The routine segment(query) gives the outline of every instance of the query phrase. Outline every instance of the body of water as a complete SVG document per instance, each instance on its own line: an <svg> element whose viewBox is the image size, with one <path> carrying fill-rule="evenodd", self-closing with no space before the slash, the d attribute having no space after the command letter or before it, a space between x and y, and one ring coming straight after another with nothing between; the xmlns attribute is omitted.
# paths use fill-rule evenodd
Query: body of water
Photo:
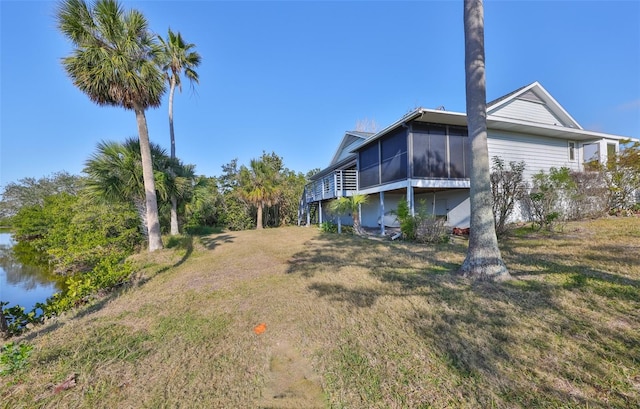
<svg viewBox="0 0 640 409"><path fill-rule="evenodd" d="M13 251L14 243L9 233L0 233L0 301L10 303L3 308L6 308L18 305L22 306L27 312L34 308L36 303L45 302L48 297L61 290L62 286L61 279L53 275L45 268L21 263L15 255Z"/></svg>

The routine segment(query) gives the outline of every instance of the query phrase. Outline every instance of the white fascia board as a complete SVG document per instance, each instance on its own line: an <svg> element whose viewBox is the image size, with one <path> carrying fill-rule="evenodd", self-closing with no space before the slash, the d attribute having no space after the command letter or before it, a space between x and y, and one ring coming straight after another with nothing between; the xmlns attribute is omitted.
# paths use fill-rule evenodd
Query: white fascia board
<svg viewBox="0 0 640 409"><path fill-rule="evenodd" d="M539 82L536 81L515 92L507 98L500 100L496 103L490 106L487 106L487 112L492 111L518 98L522 95L531 90L535 90L550 109L551 108L554 114L560 116L562 120L573 124L578 129L583 129L581 125L565 110Z"/></svg>
<svg viewBox="0 0 640 409"><path fill-rule="evenodd" d="M552 106L556 109L572 123L574 124L577 129L583 130L582 126L563 108L543 86L536 81L534 84L537 89L543 94L543 98L547 104L547 106Z"/></svg>
<svg viewBox="0 0 640 409"><path fill-rule="evenodd" d="M610 134L560 126L541 124L535 124L525 121L512 119L508 119L500 117L488 116L487 121L487 126L488 130L498 130L515 132L525 134L537 135L570 140L586 140L607 139L620 141L626 139L635 140L628 136L623 136Z"/></svg>

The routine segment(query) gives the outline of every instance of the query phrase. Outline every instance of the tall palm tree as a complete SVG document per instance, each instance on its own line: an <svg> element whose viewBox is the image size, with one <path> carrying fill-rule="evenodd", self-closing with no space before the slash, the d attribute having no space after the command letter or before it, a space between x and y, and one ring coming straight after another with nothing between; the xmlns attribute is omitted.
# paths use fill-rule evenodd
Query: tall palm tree
<svg viewBox="0 0 640 409"><path fill-rule="evenodd" d="M90 100L100 105L112 105L135 111L141 151L145 195L146 215L149 235L148 250L153 251L162 248L157 201L147 123L145 113L146 109L160 106L162 94L166 91L163 74L156 64L161 51L154 35L149 31L147 20L138 10L124 11L121 5L115 0L97 0L90 9L85 0L64 0L57 9L58 28L73 44L75 48L71 56L62 59L62 63L73 84L88 96Z"/></svg>
<svg viewBox="0 0 640 409"><path fill-rule="evenodd" d="M471 143L470 198L470 234L467 255L460 269L460 273L468 277L483 280L499 280L511 278L501 257L496 235L492 206L492 194L490 180L490 169L487 140L486 107L485 57L484 44L484 13L482 0L464 0L465 59L466 101L468 128Z"/></svg>
<svg viewBox="0 0 640 409"><path fill-rule="evenodd" d="M169 28L166 42L162 37L158 36L163 48L161 67L165 74L170 86L169 97L169 124L171 147L171 158L175 158L175 139L173 117L173 104L174 94L176 85L181 92L182 90L180 74L184 71L185 76L190 80L192 85L199 82L198 73L193 69L201 63L201 57L197 52L191 51L195 46L195 44L189 43L185 43L180 33L175 33ZM177 214L177 198L172 195L171 200L172 205L171 210L171 225L170 234L175 235L179 234L179 230Z"/></svg>
<svg viewBox="0 0 640 409"><path fill-rule="evenodd" d="M266 160L264 154L262 159L252 159L250 162L250 167L242 166L239 173L240 185L240 194L243 199L255 206L257 211L256 224L257 229L263 229L263 210L265 206L271 206L278 203L281 194L279 186L280 169L276 167L272 161Z"/></svg>

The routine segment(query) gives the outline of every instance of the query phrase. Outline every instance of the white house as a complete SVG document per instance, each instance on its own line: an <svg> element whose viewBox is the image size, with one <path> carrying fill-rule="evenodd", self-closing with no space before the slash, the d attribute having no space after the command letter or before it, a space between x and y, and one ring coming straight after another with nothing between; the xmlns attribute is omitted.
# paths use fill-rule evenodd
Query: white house
<svg viewBox="0 0 640 409"><path fill-rule="evenodd" d="M418 108L377 133L346 132L329 166L314 176L306 187L300 202L299 223L315 220L320 222L333 220L328 211L327 202L338 197L359 194L370 195L368 202L361 209L362 226L376 227L382 215L395 210L399 201L406 197L413 212L418 203L424 201L433 214L445 218L450 227L468 227L470 210L469 193L469 142L466 117L464 113ZM552 167L566 167L576 171L583 171L584 163L596 159L604 161L619 150L619 143L628 137L584 130L571 116L537 81L487 104L487 121L489 157L499 156L507 163L524 161L526 179L542 170L546 172Z"/></svg>

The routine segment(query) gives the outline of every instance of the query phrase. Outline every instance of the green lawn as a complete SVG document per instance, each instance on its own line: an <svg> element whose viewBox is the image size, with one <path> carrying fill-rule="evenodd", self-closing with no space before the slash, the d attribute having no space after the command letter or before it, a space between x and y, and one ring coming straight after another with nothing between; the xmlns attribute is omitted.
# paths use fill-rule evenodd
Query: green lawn
<svg viewBox="0 0 640 409"><path fill-rule="evenodd" d="M21 339L34 346L26 370L0 378L0 405L7 408L179 408L465 408L505 407L522 408L631 408L640 406L640 218L608 219L568 224L562 233L544 234L523 230L500 243L504 258L515 279L502 284L474 283L453 274L464 258L466 242L461 238L436 246L416 245L321 233L317 229L297 227L216 234L199 239L184 239L181 245L155 253L135 256L141 271L132 287L96 301L94 305L33 330ZM60 385L71 376L76 385L61 391ZM265 322L267 331L257 336L252 329Z"/></svg>

